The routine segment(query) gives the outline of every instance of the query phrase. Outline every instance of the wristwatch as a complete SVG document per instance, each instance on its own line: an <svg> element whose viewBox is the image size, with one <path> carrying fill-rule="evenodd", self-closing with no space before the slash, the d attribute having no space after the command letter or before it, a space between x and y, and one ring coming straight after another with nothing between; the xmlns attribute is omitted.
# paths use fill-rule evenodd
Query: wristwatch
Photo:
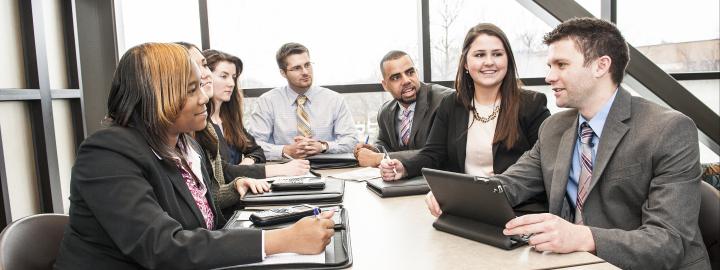
<svg viewBox="0 0 720 270"><path fill-rule="evenodd" d="M328 149L328 143L324 141L320 141L321 145L321 152L323 153L327 151Z"/></svg>

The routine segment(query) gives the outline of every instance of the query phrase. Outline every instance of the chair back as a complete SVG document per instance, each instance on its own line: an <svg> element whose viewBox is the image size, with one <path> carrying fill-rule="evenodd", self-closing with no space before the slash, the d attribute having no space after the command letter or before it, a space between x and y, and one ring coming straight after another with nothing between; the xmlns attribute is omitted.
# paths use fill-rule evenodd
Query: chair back
<svg viewBox="0 0 720 270"><path fill-rule="evenodd" d="M701 184L701 200L699 218L699 225L702 236L711 261L712 269L720 269L720 192L710 184L700 180Z"/></svg>
<svg viewBox="0 0 720 270"><path fill-rule="evenodd" d="M64 231L65 226L69 219L67 215L59 214L37 214L17 220L8 225L0 234L0 270L12 270L16 269L33 270L39 270L52 269L59 252L60 246Z"/></svg>

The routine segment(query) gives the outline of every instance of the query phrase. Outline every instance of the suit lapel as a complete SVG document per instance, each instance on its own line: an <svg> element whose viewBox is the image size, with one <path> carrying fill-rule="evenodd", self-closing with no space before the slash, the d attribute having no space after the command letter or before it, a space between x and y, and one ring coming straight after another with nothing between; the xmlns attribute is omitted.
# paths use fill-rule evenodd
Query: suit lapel
<svg viewBox="0 0 720 270"><path fill-rule="evenodd" d="M388 123L390 124L390 128L389 132L390 136L390 147L391 149L387 149L389 152L392 149L399 149L400 145L398 138L398 134L396 133L397 129L397 125L396 121L398 112L400 106L397 101L394 101L395 104L392 107L388 116Z"/></svg>
<svg viewBox="0 0 720 270"><path fill-rule="evenodd" d="M551 191L549 195L549 212L556 214L561 212L563 204L566 201L565 198L566 189L569 178L569 172L572 161L572 157L577 134L577 113L576 113L569 128L564 132L560 140L557 150L551 185Z"/></svg>
<svg viewBox="0 0 720 270"><path fill-rule="evenodd" d="M415 109L411 130L409 145L416 145L415 138L422 123L429 120L425 118L428 111L429 104L428 103L428 97L430 90L430 85L422 84L418 91Z"/></svg>
<svg viewBox="0 0 720 270"><path fill-rule="evenodd" d="M453 125L458 136L456 143L459 167L461 172L465 172L465 164L466 154L469 113L465 108L456 101L454 104L452 112L448 120Z"/></svg>
<svg viewBox="0 0 720 270"><path fill-rule="evenodd" d="M190 192L188 187L178 169L174 164L167 162L160 161L165 169L167 173L168 177L170 181L174 187L191 210L196 219L203 228L206 228L206 224L204 218L199 210L191 193ZM207 191L210 192L209 186Z"/></svg>
<svg viewBox="0 0 720 270"><path fill-rule="evenodd" d="M593 162L592 176L589 190L589 194L597 183L619 143L630 128L622 122L630 118L631 100L631 95L620 87L613 104L608 114L599 143L595 159Z"/></svg>

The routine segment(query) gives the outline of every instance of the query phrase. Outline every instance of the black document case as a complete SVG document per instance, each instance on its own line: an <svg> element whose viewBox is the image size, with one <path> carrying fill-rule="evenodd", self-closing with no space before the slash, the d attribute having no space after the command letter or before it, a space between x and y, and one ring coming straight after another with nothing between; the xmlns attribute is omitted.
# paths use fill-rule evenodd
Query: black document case
<svg viewBox="0 0 720 270"><path fill-rule="evenodd" d="M407 180L387 181L380 179L375 179L367 180L367 188L375 193L379 196L384 198L387 197L392 197L425 194L431 190L423 176L419 176Z"/></svg>
<svg viewBox="0 0 720 270"><path fill-rule="evenodd" d="M222 269L341 269L350 267L352 264L352 253L350 241L349 226L349 220L347 210L340 205L330 205L326 206L321 206L322 211L334 210L336 214L332 217L336 224L335 229L335 234L333 237L333 245L326 248L326 260L324 264L310 263L296 263L284 264L262 265L243 265L221 268ZM231 229L254 228L269 230L281 228L288 226L293 223L280 224L264 227L255 227L251 221L242 219L243 211L247 217L250 214L246 212L262 211L258 209L237 210L230 219L223 229Z"/></svg>
<svg viewBox="0 0 720 270"><path fill-rule="evenodd" d="M272 191L261 194L247 194L242 200L243 205L247 206L270 205L286 205L306 203L339 203L343 201L344 189L345 184L343 180L325 178L325 186L323 189L311 190L298 190L276 191Z"/></svg>
<svg viewBox="0 0 720 270"><path fill-rule="evenodd" d="M425 177L443 213L433 224L436 229L507 250L513 249L526 243L517 237L505 236L502 231L506 223L516 216L508 201L503 188L499 182L476 176L423 168L422 173Z"/></svg>
<svg viewBox="0 0 720 270"><path fill-rule="evenodd" d="M344 153L340 154L322 154L311 156L306 158L310 163L311 168L316 170L319 169L349 168L358 166L358 162L352 153Z"/></svg>

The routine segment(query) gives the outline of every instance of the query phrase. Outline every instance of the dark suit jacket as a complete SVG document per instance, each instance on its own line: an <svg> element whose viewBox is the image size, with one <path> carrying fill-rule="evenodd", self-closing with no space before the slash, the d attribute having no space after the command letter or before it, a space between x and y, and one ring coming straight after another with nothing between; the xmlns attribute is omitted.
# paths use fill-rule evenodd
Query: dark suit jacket
<svg viewBox="0 0 720 270"><path fill-rule="evenodd" d="M452 94L455 90L439 85L421 83L421 87L418 91L409 142L407 146L401 146L397 134L397 118L399 107L395 99L386 102L382 105L377 118L379 129L378 139L376 141L376 146L382 146L392 153L392 158L407 158L416 154L425 145L438 107L445 96Z"/></svg>
<svg viewBox="0 0 720 270"><path fill-rule="evenodd" d="M419 175L423 167L435 168L454 172L465 173L465 165L469 111L457 99L457 94L453 93L444 98L438 109L427 143L418 154L407 158L402 157L398 158L403 164L409 177ZM502 143L496 143L492 145L493 157L493 170L496 175L505 171L510 165L514 164L523 153L531 148L537 139L537 131L541 124L550 114L546 106L547 100L544 94L532 91L521 90L519 117L518 121L520 128L519 140L510 150ZM526 213L547 212L546 199L544 195L539 195L514 208L521 214Z"/></svg>
<svg viewBox="0 0 720 270"><path fill-rule="evenodd" d="M223 169L226 182L229 182L238 177L246 177L260 179L266 178L265 163L265 157L262 148L255 143L254 137L248 133L243 128L243 130L250 140L250 145L245 154L253 157L259 160L260 165L258 163L250 165L237 165L242 160L236 158L237 162L233 162L231 153L235 148L230 146L225 139L221 130L220 126L213 123L212 125L218 136L219 148L223 163Z"/></svg>
<svg viewBox="0 0 720 270"><path fill-rule="evenodd" d="M596 247L597 256L623 269L710 269L708 258L698 226L700 175L697 129L693 121L679 112L662 107L620 89L617 94L607 117L596 153L589 193L583 208L583 221L591 230ZM549 202L549 212L570 221L574 221L574 209L567 199L566 190L574 146L577 136L578 111L573 109L560 112L547 119L540 129L538 143L503 174L495 177L506 185L506 193L511 203L520 202L539 193L547 194Z"/></svg>
<svg viewBox="0 0 720 270"><path fill-rule="evenodd" d="M70 217L60 249L55 269L202 269L261 261L261 230L226 230L210 231L205 228L205 222L187 186L174 162L159 159L150 148L141 134L132 128L111 127L97 132L85 140L78 150L77 159L72 172L70 198ZM203 165L203 178L209 187L213 182ZM214 212L218 229L224 221L218 211ZM215 210L212 198L208 195L207 199L211 206ZM196 151L202 155L204 151Z"/></svg>

